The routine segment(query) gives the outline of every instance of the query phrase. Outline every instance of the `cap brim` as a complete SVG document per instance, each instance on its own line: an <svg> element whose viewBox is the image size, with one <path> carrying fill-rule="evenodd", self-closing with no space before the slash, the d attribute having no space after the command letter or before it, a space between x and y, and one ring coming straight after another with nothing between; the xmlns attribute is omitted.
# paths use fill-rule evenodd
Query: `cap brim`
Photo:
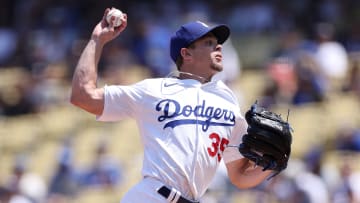
<svg viewBox="0 0 360 203"><path fill-rule="evenodd" d="M228 26L224 25L219 25L215 27L210 30L211 34L212 32L218 40L219 45L220 44L223 44L228 38L230 34L230 30Z"/></svg>

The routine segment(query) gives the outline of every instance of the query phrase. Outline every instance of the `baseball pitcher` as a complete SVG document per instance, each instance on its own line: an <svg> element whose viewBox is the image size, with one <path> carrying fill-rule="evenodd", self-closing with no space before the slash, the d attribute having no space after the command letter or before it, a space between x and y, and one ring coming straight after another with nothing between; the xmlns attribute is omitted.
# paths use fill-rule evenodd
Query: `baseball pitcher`
<svg viewBox="0 0 360 203"><path fill-rule="evenodd" d="M257 131L248 132L248 124L246 120L241 114L237 99L231 90L221 81L213 81L211 76L223 70L222 61L222 45L230 35L229 27L225 25L219 25L211 27L199 21L187 23L179 27L174 33L170 40L170 56L179 69L167 77L147 79L128 86L114 85L109 85L102 87L97 86L97 67L104 45L120 35L127 27L127 14L122 14L121 25L117 27L110 26L106 19L107 14L111 9L106 9L102 19L93 30L91 37L81 55L73 77L71 99L71 103L95 115L98 121L116 121L130 117L137 121L144 151L144 157L142 171L142 179L125 194L121 201L123 203L164 203L168 202L179 203L190 203L199 202L207 189L221 161L225 162L230 181L239 188L249 188L257 185L275 172L283 170L288 157L278 163L276 157L258 149L252 150L252 143L257 142L255 137L250 143L243 143L243 134L256 135ZM269 125L264 128L258 127L262 133L273 127ZM263 157L268 158L262 162Z"/></svg>

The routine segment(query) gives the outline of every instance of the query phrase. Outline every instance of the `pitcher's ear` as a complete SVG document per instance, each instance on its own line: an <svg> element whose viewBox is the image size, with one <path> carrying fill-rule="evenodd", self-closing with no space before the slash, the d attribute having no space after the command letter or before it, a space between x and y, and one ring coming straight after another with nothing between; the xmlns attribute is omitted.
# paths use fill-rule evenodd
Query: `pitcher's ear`
<svg viewBox="0 0 360 203"><path fill-rule="evenodd" d="M188 56L191 56L191 54L187 48L182 48L180 51L180 55L184 58Z"/></svg>

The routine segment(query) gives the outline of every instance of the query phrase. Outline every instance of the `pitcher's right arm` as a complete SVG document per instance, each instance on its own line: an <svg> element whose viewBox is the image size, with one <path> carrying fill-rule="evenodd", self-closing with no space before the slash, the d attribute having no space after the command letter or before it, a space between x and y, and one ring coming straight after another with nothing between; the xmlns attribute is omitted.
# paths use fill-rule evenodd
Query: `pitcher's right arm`
<svg viewBox="0 0 360 203"><path fill-rule="evenodd" d="M103 111L104 105L104 88L97 88L98 67L98 63L101 56L104 45L115 38L126 28L127 24L127 15L125 14L123 15L122 24L118 27L115 28L109 25L106 20L106 16L111 9L107 8L101 21L98 23L94 29L90 39L82 53L79 60L74 72L72 83L70 102L76 106L96 115L101 115Z"/></svg>

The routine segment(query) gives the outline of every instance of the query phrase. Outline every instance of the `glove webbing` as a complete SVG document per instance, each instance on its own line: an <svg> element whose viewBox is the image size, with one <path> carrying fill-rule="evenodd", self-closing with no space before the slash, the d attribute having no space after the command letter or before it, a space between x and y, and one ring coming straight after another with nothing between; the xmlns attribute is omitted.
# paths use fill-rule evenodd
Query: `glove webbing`
<svg viewBox="0 0 360 203"><path fill-rule="evenodd" d="M284 158L283 153L278 149L274 147L271 147L268 142L266 142L260 139L257 139L258 136L257 135L253 135L245 134L243 137L243 143L247 144L248 146L252 146L255 150L264 154L267 152L271 152L272 155L279 158ZM272 144L271 142L270 144Z"/></svg>
<svg viewBox="0 0 360 203"><path fill-rule="evenodd" d="M248 128L248 133L253 136L257 138L257 140L261 140L267 143L269 143L273 145L280 151L285 154L290 155L290 150L288 147L284 147L291 145L288 143L292 141L288 140L285 140L283 136L284 135L281 135L258 128L256 128L256 130L251 127ZM255 135L260 135L258 136Z"/></svg>

